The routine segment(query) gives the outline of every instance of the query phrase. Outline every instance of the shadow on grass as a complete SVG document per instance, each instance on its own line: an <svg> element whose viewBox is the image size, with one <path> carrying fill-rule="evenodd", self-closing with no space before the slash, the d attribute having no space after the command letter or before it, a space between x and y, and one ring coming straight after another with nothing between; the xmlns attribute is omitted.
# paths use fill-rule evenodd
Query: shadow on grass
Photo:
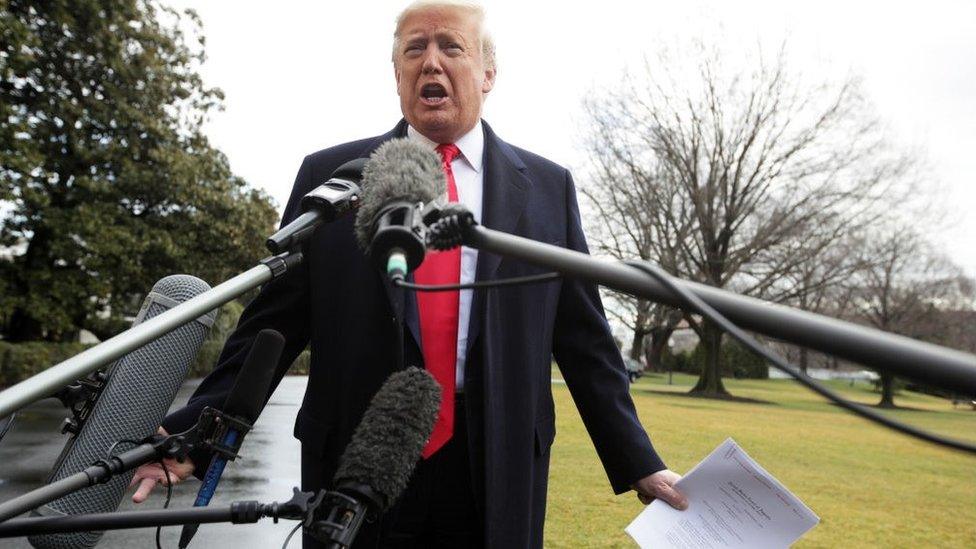
<svg viewBox="0 0 976 549"><path fill-rule="evenodd" d="M943 410L932 409L901 405L889 406L881 406L877 403L867 403L850 400L847 401L881 412L899 412L903 411L910 412L920 412L942 414L951 414L953 411L949 409ZM834 406L839 406L838 404L832 401L825 400L824 403Z"/></svg>
<svg viewBox="0 0 976 549"><path fill-rule="evenodd" d="M695 399L752 404L771 405L775 406L779 404L774 402L751 398L732 395L708 395L683 391L666 391L632 386L632 391L648 394L650 394L685 397Z"/></svg>

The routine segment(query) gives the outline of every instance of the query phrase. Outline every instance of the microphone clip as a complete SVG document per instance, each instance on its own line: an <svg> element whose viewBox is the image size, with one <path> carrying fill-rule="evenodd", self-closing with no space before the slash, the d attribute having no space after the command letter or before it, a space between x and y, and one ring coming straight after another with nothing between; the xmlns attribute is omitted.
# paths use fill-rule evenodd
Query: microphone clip
<svg viewBox="0 0 976 549"><path fill-rule="evenodd" d="M318 541L326 544L331 548L345 548L350 546L354 540L364 520L373 520L375 516L371 512L375 506L372 498L367 496L359 498L341 491L329 490L321 490L309 505L308 514L303 526L304 532Z"/></svg>
<svg viewBox="0 0 976 549"><path fill-rule="evenodd" d="M103 390L107 382L107 373L103 370L98 370L81 379L74 382L53 395L71 412L71 416L62 421L61 434L71 433L74 437L78 435L94 408L96 402Z"/></svg>
<svg viewBox="0 0 976 549"><path fill-rule="evenodd" d="M424 258L426 227L420 214L421 203L415 203L401 200L385 206L377 215L372 224L374 228L372 241L370 245L369 254L378 267L392 275L394 268L403 276L419 267ZM396 256L395 260L391 262L391 256Z"/></svg>
<svg viewBox="0 0 976 549"><path fill-rule="evenodd" d="M460 246L464 243L466 231L478 225L472 213L466 207L459 203L450 203L442 205L433 205L422 212L424 224L427 225L426 242L428 247L438 250L447 250Z"/></svg>
<svg viewBox="0 0 976 549"><path fill-rule="evenodd" d="M253 425L233 416L211 407L206 407L201 413L196 428L196 447L204 449L230 461L234 460L239 456L238 452L245 436ZM232 444L226 444L227 434L231 429L235 429L238 434Z"/></svg>
<svg viewBox="0 0 976 549"><path fill-rule="evenodd" d="M303 260L303 253L300 249L300 246L296 244L294 248L285 252L262 259L260 263L268 267L272 275L272 279L276 279L287 273L293 268L299 265Z"/></svg>

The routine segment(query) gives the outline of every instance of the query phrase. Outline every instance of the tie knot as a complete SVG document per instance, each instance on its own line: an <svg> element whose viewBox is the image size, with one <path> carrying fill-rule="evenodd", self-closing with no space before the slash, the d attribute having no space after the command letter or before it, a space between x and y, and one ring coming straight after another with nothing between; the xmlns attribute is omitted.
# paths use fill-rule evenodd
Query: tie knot
<svg viewBox="0 0 976 549"><path fill-rule="evenodd" d="M455 144L451 143L449 144L440 144L436 147L436 151L440 154L443 163L449 166L452 161L460 154L459 148Z"/></svg>

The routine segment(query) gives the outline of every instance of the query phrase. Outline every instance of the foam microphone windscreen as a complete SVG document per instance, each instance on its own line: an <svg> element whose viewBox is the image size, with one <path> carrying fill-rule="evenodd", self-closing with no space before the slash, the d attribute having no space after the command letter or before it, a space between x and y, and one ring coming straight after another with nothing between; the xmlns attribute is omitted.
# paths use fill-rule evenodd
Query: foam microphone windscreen
<svg viewBox="0 0 976 549"><path fill-rule="evenodd" d="M433 429L440 403L440 386L426 370L412 367L391 375L373 398L342 456L334 480L336 488L363 486L370 488L378 500L379 512L385 512L404 490L426 442Z"/></svg>
<svg viewBox="0 0 976 549"><path fill-rule="evenodd" d="M139 440L154 433L174 400L190 366L213 323L216 313L212 312L172 331L124 356L109 369L106 383L89 417L77 435L68 442L52 471L51 482L59 480L82 470L102 458L113 444L124 439ZM114 511L119 505L134 472L114 476L109 482L77 491L38 509L34 512L43 516L55 516ZM206 282L190 275L172 275L159 280L146 298L134 324L156 316L210 289ZM72 549L93 547L101 537L101 532L31 536L28 541L37 549ZM120 450L128 449L132 445L119 445Z"/></svg>
<svg viewBox="0 0 976 549"><path fill-rule="evenodd" d="M446 188L445 177L438 155L432 150L416 141L405 138L389 140L379 147L370 157L363 170L361 201L355 220L355 230L358 243L364 251L369 249L373 235L373 225L378 214L389 204L395 202L429 202L439 197Z"/></svg>

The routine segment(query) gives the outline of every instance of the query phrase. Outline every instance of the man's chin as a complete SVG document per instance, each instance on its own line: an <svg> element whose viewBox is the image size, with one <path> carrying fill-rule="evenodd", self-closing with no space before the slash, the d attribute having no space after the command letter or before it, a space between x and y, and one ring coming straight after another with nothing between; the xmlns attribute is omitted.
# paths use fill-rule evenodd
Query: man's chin
<svg viewBox="0 0 976 549"><path fill-rule="evenodd" d="M426 113L417 118L413 121L407 121L419 132L430 139L439 143L453 142L459 135L460 129L455 118L450 116L446 113L434 112L436 113Z"/></svg>

